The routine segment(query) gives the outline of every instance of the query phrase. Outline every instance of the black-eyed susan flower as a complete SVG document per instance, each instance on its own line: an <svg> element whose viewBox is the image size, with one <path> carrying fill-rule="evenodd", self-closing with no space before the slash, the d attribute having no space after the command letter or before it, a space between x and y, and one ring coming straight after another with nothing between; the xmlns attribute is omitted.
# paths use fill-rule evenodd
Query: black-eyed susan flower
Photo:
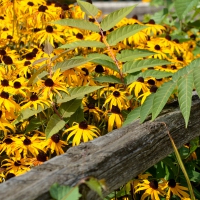
<svg viewBox="0 0 200 200"><path fill-rule="evenodd" d="M94 137L98 137L100 134L100 130L96 127L92 125L88 125L86 121L83 121L79 123L74 122L72 127L69 128L64 131L63 134L70 132L67 138L67 141L69 141L72 136L74 136L72 140L72 146L79 145L83 140L83 142L87 142L94 139Z"/></svg>
<svg viewBox="0 0 200 200"><path fill-rule="evenodd" d="M42 146L45 151L46 151L50 150L52 155L54 152L55 151L57 155L63 154L64 153L63 148L64 147L68 144L64 141L60 139L60 135L59 134L55 134L51 136L52 137L48 139L42 143Z"/></svg>
<svg viewBox="0 0 200 200"><path fill-rule="evenodd" d="M149 196L150 196L152 200L160 200L160 199L159 195L164 196L165 192L162 190L159 184L156 180L149 181L146 179L144 179L142 183L137 184L137 190L136 188L135 193L140 192L138 191L143 191L144 189L144 193L142 195L141 200L143 200L147 198Z"/></svg>
<svg viewBox="0 0 200 200"><path fill-rule="evenodd" d="M188 191L188 188L183 186L180 186L179 183L177 183L174 179L170 179L168 182L164 179L161 180L163 180L163 184L161 185L163 185L162 189L165 190L163 189L167 189L167 193L166 200L169 200L171 195L172 194L177 196L181 198L188 198L191 196L186 192L184 191Z"/></svg>

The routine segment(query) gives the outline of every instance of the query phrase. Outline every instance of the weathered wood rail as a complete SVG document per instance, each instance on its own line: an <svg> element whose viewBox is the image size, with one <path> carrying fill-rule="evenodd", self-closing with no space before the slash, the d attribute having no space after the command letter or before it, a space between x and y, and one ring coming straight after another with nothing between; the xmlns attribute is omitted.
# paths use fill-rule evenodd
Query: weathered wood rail
<svg viewBox="0 0 200 200"><path fill-rule="evenodd" d="M106 179L107 191L104 192L104 196L108 194L135 177L140 173L144 171L165 157L173 151L167 132L168 130L170 132L177 146L180 147L192 139L200 135L200 100L194 95L191 112L189 124L187 129L185 129L185 124L182 115L177 107L170 107L162 113L162 115L152 122L148 121L140 125L138 121L96 139L87 143L83 143L79 146L70 148L65 154L56 157L46 162L42 165L34 168L27 173L21 176L15 177L1 184L0 185L0 199L13 200L34 200L32 199L44 200L51 199L48 192L51 185L56 182L61 184L74 185L87 176L93 176L99 179ZM100 198L97 195L90 191L87 195L88 200L97 200Z"/></svg>

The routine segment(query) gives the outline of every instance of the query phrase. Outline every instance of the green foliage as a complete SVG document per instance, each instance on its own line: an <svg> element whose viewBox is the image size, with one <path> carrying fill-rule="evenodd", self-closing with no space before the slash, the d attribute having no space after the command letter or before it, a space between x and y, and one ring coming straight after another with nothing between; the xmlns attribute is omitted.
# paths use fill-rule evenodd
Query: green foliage
<svg viewBox="0 0 200 200"><path fill-rule="evenodd" d="M60 19L62 20L57 20L53 22L53 24L57 24L65 26L71 26L82 29L86 30L90 30L95 32L99 32L100 31L98 26L91 22L81 19Z"/></svg>
<svg viewBox="0 0 200 200"><path fill-rule="evenodd" d="M126 118L126 119L123 124L122 126L125 126L133 122L139 118L140 116L140 111L141 107L138 107L136 108L130 112Z"/></svg>
<svg viewBox="0 0 200 200"><path fill-rule="evenodd" d="M69 48L85 47L92 47L101 48L105 48L105 44L103 43L98 41L86 40L82 41L81 39L81 41L77 41L67 44L63 45L59 47L60 49Z"/></svg>
<svg viewBox="0 0 200 200"><path fill-rule="evenodd" d="M116 30L112 31L107 37L107 41L110 46L114 46L115 45L119 42L133 35L146 28L146 26L137 24L135 25L129 25L121 27Z"/></svg>
<svg viewBox="0 0 200 200"><path fill-rule="evenodd" d="M121 81L121 80L115 76L101 76L99 77L95 77L94 80L101 83L105 82L106 83L119 83L120 85Z"/></svg>
<svg viewBox="0 0 200 200"><path fill-rule="evenodd" d="M79 192L79 188L77 187L73 187L60 185L56 183L55 183L51 186L50 191L50 193L52 197L56 200L79 200L79 197L81 197L81 194Z"/></svg>
<svg viewBox="0 0 200 200"><path fill-rule="evenodd" d="M106 31L110 29L114 26L126 16L137 6L135 5L132 6L123 8L115 11L109 14L102 20L101 24L100 24L103 31Z"/></svg>

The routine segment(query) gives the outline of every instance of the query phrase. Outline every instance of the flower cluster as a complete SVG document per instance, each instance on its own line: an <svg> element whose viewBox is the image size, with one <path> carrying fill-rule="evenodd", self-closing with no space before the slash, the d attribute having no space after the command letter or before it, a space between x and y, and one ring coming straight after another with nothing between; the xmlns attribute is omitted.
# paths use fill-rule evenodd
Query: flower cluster
<svg viewBox="0 0 200 200"><path fill-rule="evenodd" d="M155 70L173 73L189 64L198 54L194 56L192 52L196 44L194 40L198 40L198 32L195 38L192 38L185 42L181 42L173 35L174 27L158 25L153 19L144 24L135 17L123 19L110 30L103 32L103 38L101 33L50 23L56 20L63 19L84 19L85 13L76 5L61 4L54 1L32 0L2 0L0 4L0 99L0 154L2 155L0 180L3 181L26 172L33 166L38 165L54 156L64 153L71 146L78 145L82 142L86 142L122 126L126 113L142 104L148 95L155 92L165 82L169 81L171 77L164 78L144 77L139 77L131 83L126 85L123 80L128 74L121 74L102 63L89 62L69 69L63 70L55 65L75 56L85 56L91 53L97 53L115 57L123 50L147 50L153 54L137 59L142 60L150 58L165 59L174 64L156 66L141 71ZM72 121L61 118L65 124L63 128L46 140L45 131L48 121L52 115L60 116L58 111L61 105L55 101L65 95L70 96L70 90L82 86L102 86L102 88L83 96L80 108L84 115L80 119L74 117ZM70 50L66 53L63 49L57 48L63 44L68 44L75 41L87 40L102 41L106 38L106 35L119 28L131 24L139 24L147 26L143 30L126 39L109 49L105 48L84 47ZM123 83L102 83L94 79L103 76L113 76L121 79ZM26 112L33 112L31 116L25 119L22 114ZM98 23L90 16L89 21L94 24ZM123 62L119 62L119 69L123 69ZM137 192L142 188L138 187ZM98 16L102 15L99 11ZM38 110L42 112L34 112Z"/></svg>

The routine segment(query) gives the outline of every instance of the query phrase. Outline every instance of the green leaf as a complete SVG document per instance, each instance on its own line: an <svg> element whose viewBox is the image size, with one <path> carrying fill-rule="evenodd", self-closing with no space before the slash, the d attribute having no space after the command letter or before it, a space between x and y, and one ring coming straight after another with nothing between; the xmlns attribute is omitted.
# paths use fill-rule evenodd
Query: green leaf
<svg viewBox="0 0 200 200"><path fill-rule="evenodd" d="M99 9L92 4L90 4L90 3L79 0L77 0L78 5L80 6L82 11L88 14L89 16L93 16L93 17L97 15L99 11Z"/></svg>
<svg viewBox="0 0 200 200"><path fill-rule="evenodd" d="M190 22L189 21L188 26L197 28L197 30L200 26L200 20L195 20L194 22Z"/></svg>
<svg viewBox="0 0 200 200"><path fill-rule="evenodd" d="M152 116L152 120L154 120L160 113L168 100L170 96L174 90L176 86L176 82L170 81L165 83L156 91L153 103Z"/></svg>
<svg viewBox="0 0 200 200"><path fill-rule="evenodd" d="M44 57L42 58L41 58L37 60L35 60L32 64L32 66L36 66L35 65L45 61L49 59L48 57Z"/></svg>
<svg viewBox="0 0 200 200"><path fill-rule="evenodd" d="M171 158L167 157L163 159L162 162L170 168L174 174L174 176L176 176L178 172L178 168L175 164L174 166L174 163Z"/></svg>
<svg viewBox="0 0 200 200"><path fill-rule="evenodd" d="M189 12L190 11L193 9L195 9L199 1L200 0L194 0L190 1L186 0L175 0L175 9L177 14L180 19L186 18L185 17Z"/></svg>
<svg viewBox="0 0 200 200"><path fill-rule="evenodd" d="M53 71L56 71L57 69L61 69L61 73L62 72L69 69L82 65L93 60L94 59L98 59L95 57L93 58L77 58L79 59L73 58L62 62L58 62L53 68Z"/></svg>
<svg viewBox="0 0 200 200"><path fill-rule="evenodd" d="M101 48L105 48L105 44L101 42L97 41L87 40L79 40L81 41L76 41L71 43L60 46L59 48L63 49L66 48L70 48L85 47L94 47Z"/></svg>
<svg viewBox="0 0 200 200"><path fill-rule="evenodd" d="M94 191L103 199L102 188L102 183L98 180L95 178L92 177L87 181L85 183L90 189Z"/></svg>
<svg viewBox="0 0 200 200"><path fill-rule="evenodd" d="M137 24L133 25L127 25L119 28L113 31L109 34L107 36L107 41L110 46L114 46L115 45L119 42L131 36L132 36L142 30L146 28L146 26Z"/></svg>
<svg viewBox="0 0 200 200"><path fill-rule="evenodd" d="M103 31L106 31L112 28L113 27L126 16L137 6L135 5L131 6L123 8L122 8L111 13L106 16L101 22L101 27Z"/></svg>
<svg viewBox="0 0 200 200"><path fill-rule="evenodd" d="M148 115L152 112L153 102L155 94L156 93L153 93L147 97L140 109L140 123L143 123Z"/></svg>
<svg viewBox="0 0 200 200"><path fill-rule="evenodd" d="M199 97L200 97L200 77L199 79L200 75L200 66L196 66L198 67L195 67L193 73L194 81L194 85Z"/></svg>
<svg viewBox="0 0 200 200"><path fill-rule="evenodd" d="M80 195L78 186L73 187L67 186L63 186L56 183L54 183L50 188L50 194L54 199L59 200L79 200L79 197L81 197L81 193Z"/></svg>
<svg viewBox="0 0 200 200"><path fill-rule="evenodd" d="M132 50L126 49L127 50L122 50L119 54L118 52L116 56L117 60L118 60L122 62L131 61L133 61L138 58L142 58L148 56L156 54L157 53L146 50L140 49L136 49Z"/></svg>
<svg viewBox="0 0 200 200"><path fill-rule="evenodd" d="M66 122L64 120L60 119L60 118L57 114L53 114L47 124L47 126L45 130L46 139L48 139L53 135L57 133L65 126Z"/></svg>
<svg viewBox="0 0 200 200"><path fill-rule="evenodd" d="M60 98L58 95L57 98L57 103L61 103L69 101L78 97L82 97L86 94L88 94L97 90L103 87L104 86L82 86L74 88L69 88L69 90L68 90L70 95L66 94L68 93L60 92L63 98Z"/></svg>
<svg viewBox="0 0 200 200"><path fill-rule="evenodd" d="M193 73L188 73L188 74L182 77L178 80L178 99L180 107L180 109L182 113L185 120L186 127L187 127L189 119L191 107L192 96L193 84Z"/></svg>
<svg viewBox="0 0 200 200"><path fill-rule="evenodd" d="M32 118L29 123L26 127L26 129L24 133L25 134L34 130L38 130L36 129L38 128L43 124L45 120L42 120L38 118Z"/></svg>
<svg viewBox="0 0 200 200"><path fill-rule="evenodd" d="M54 49L50 42L47 40L45 42L44 49L43 49L45 53L47 53L49 56L53 51Z"/></svg>
<svg viewBox="0 0 200 200"><path fill-rule="evenodd" d="M168 13L168 9L166 8L162 9L161 11L154 13L154 15L150 18L152 19L157 23L155 24L160 24L164 18L165 18Z"/></svg>
<svg viewBox="0 0 200 200"><path fill-rule="evenodd" d="M98 26L91 22L81 19L59 19L61 20L57 20L51 23L56 24L57 24L65 26L70 26L75 27L81 29L88 30L96 32L99 32L100 30Z"/></svg>
<svg viewBox="0 0 200 200"><path fill-rule="evenodd" d="M173 75L173 73L164 71L154 70L147 70L143 72L142 71L141 75L143 78L152 77L156 78L157 79L168 77Z"/></svg>
<svg viewBox="0 0 200 200"><path fill-rule="evenodd" d="M79 107L74 114L70 117L69 122L68 122L71 127L73 123L74 122L75 122L79 123L83 121L84 121L84 113L82 108L80 107Z"/></svg>
<svg viewBox="0 0 200 200"><path fill-rule="evenodd" d="M67 118L71 116L73 114L74 114L81 104L82 102L82 98L76 98L78 99L73 99L67 102L61 104L61 105L58 110L58 111L62 117L63 118Z"/></svg>
<svg viewBox="0 0 200 200"><path fill-rule="evenodd" d="M30 117L39 113L48 108L45 104L44 107L44 108L39 105L37 110L29 108L22 110L21 111L19 115L16 120L15 120L11 123L14 125L20 122L21 121L22 121L29 118Z"/></svg>
<svg viewBox="0 0 200 200"><path fill-rule="evenodd" d="M99 64L107 67L113 70L114 71L119 72L119 71L116 65L115 64L115 63L105 60L99 59L95 59L90 62L92 62L96 64Z"/></svg>
<svg viewBox="0 0 200 200"><path fill-rule="evenodd" d="M192 139L189 144L190 144L189 150L191 151L189 152L190 154L194 152L199 146L199 137L195 137L197 138Z"/></svg>
<svg viewBox="0 0 200 200"><path fill-rule="evenodd" d="M123 70L122 68L123 73L131 73L139 71L145 68L147 68L157 66L165 65L170 64L170 62L166 60L154 59L147 59L143 60L132 61L134 62L131 61L127 62L123 65Z"/></svg>
<svg viewBox="0 0 200 200"><path fill-rule="evenodd" d="M124 127L125 126L132 123L133 122L137 120L140 116L140 108L142 107L138 107L134 109L128 114L128 115L122 126Z"/></svg>
<svg viewBox="0 0 200 200"><path fill-rule="evenodd" d="M100 82L101 83L105 82L110 83L122 83L120 79L115 76L109 75L111 76L105 76L95 77L94 80Z"/></svg>
<svg viewBox="0 0 200 200"><path fill-rule="evenodd" d="M111 57L104 54L96 53L89 53L91 54L87 54L87 58L88 58L98 57L98 59L103 60L104 60L114 63L113 59Z"/></svg>

